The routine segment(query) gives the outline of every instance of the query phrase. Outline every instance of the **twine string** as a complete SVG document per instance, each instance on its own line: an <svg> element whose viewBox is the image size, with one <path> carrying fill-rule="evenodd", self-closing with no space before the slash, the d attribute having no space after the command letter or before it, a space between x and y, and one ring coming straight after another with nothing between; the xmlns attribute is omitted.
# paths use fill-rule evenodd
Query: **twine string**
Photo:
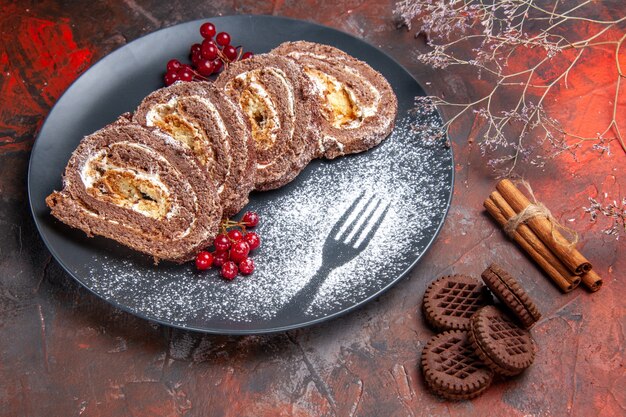
<svg viewBox="0 0 626 417"><path fill-rule="evenodd" d="M524 180L519 180L518 183L525 187L533 202L526 207L519 213L509 219L506 224L504 229L508 236L512 237L514 233L521 224L525 224L529 220L538 216L544 217L551 223L551 233L553 238L561 245L571 247L575 246L579 239L578 234L572 229L562 225L555 219L549 209L542 203L537 200L529 183ZM556 234L556 230L565 232L570 238L566 238L562 233Z"/></svg>

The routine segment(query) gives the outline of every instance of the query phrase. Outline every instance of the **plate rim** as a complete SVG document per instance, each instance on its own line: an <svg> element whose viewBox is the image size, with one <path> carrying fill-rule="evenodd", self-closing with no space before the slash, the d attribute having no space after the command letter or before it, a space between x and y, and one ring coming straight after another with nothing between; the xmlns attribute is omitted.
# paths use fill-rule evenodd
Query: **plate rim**
<svg viewBox="0 0 626 417"><path fill-rule="evenodd" d="M455 182L454 151L452 146L447 146L450 154L450 188L443 215L433 235L422 251L408 267L387 284L369 296L350 306L339 311L296 324L253 330L206 328L176 324L160 318L153 317L109 299L98 293L75 275L60 259L59 255L42 231L39 221L32 203L33 199L31 181L34 181L31 174L33 167L33 155L39 143L40 134L48 123L50 117L62 100L82 77L95 67L102 64L108 58L116 54L133 43L160 32L179 26L193 23L204 22L210 19L235 18L270 20L281 20L304 23L346 35L378 51L400 68L424 91L422 84L402 65L385 51L365 40L345 31L309 20L293 18L284 16L239 14L205 17L167 26L143 35L117 48L99 59L87 68L75 79L70 84L52 106L40 128L35 135L33 145L30 152L27 175L27 190L29 209L39 235L54 259L69 276L90 293L106 303L118 309L147 321L178 329L216 335L239 336L271 334L302 328L309 327L329 321L357 310L388 291L392 287L396 285L412 271L422 258L431 248L446 221L452 203ZM445 120L437 107L435 110L442 121ZM449 141L447 133L444 140Z"/></svg>

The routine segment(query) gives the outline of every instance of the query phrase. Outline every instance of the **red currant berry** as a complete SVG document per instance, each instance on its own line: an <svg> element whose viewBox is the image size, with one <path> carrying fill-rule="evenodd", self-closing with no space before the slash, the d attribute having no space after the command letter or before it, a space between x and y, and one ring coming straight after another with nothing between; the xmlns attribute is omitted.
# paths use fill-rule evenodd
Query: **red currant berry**
<svg viewBox="0 0 626 417"><path fill-rule="evenodd" d="M180 70L179 68L178 72L185 71L192 72L193 74L193 69L190 65L186 64L182 64Z"/></svg>
<svg viewBox="0 0 626 417"><path fill-rule="evenodd" d="M179 76L177 72L167 72L164 77L165 84L168 86L172 84L178 80L179 78Z"/></svg>
<svg viewBox="0 0 626 417"><path fill-rule="evenodd" d="M205 22L207 23L202 24L200 28L200 33L203 38L208 39L212 38L216 33L216 26L209 22Z"/></svg>
<svg viewBox="0 0 626 417"><path fill-rule="evenodd" d="M244 241L240 241L234 243L231 248L230 252L229 252L231 261L240 262L248 256L250 249L249 244Z"/></svg>
<svg viewBox="0 0 626 417"><path fill-rule="evenodd" d="M243 53L240 59L243 60L251 58L251 57L255 55L251 52L247 52Z"/></svg>
<svg viewBox="0 0 626 417"><path fill-rule="evenodd" d="M233 230L228 231L228 236L232 242L237 242L242 240L243 239L243 235L242 232L236 229L231 229Z"/></svg>
<svg viewBox="0 0 626 417"><path fill-rule="evenodd" d="M203 60L201 53L199 51L195 53L192 53L191 58L193 65L197 67Z"/></svg>
<svg viewBox="0 0 626 417"><path fill-rule="evenodd" d="M226 32L221 32L219 33L218 33L215 39L216 39L217 44L221 46L225 46L230 44L231 39L230 35Z"/></svg>
<svg viewBox="0 0 626 417"><path fill-rule="evenodd" d="M213 61L209 60L202 60L196 65L197 69L197 72L201 75L205 77L206 77L210 76L213 72Z"/></svg>
<svg viewBox="0 0 626 417"><path fill-rule="evenodd" d="M193 72L190 71L186 69L182 69L184 70L178 72L178 76L181 81L188 82L193 80Z"/></svg>
<svg viewBox="0 0 626 417"><path fill-rule="evenodd" d="M212 265L214 260L212 254L208 252L204 251L201 251L196 257L196 262L195 260L196 268L201 271L209 269Z"/></svg>
<svg viewBox="0 0 626 417"><path fill-rule="evenodd" d="M236 60L238 55L237 49L234 46L230 45L226 45L222 50L222 51L228 60L232 62Z"/></svg>
<svg viewBox="0 0 626 417"><path fill-rule="evenodd" d="M220 234L215 237L213 244L217 252L223 252L227 251L230 247L231 243L227 235L225 234Z"/></svg>
<svg viewBox="0 0 626 417"><path fill-rule="evenodd" d="M225 263L229 261L230 257L228 251L224 251L226 252L214 252L213 255L213 265L217 267L221 267Z"/></svg>
<svg viewBox="0 0 626 417"><path fill-rule="evenodd" d="M196 43L191 46L190 52L193 56L194 53L199 53L201 49L201 44L197 43Z"/></svg>
<svg viewBox="0 0 626 417"><path fill-rule="evenodd" d="M182 64L176 59L171 59L167 64L166 66L167 72L175 72L180 68Z"/></svg>
<svg viewBox="0 0 626 417"><path fill-rule="evenodd" d="M259 221L259 217L257 213L252 211L247 211L244 215L242 219L243 223L248 227L253 227L257 226Z"/></svg>
<svg viewBox="0 0 626 417"><path fill-rule="evenodd" d="M240 262L239 265L239 270L242 274L243 275L248 275L252 274L255 268L254 261L250 258L246 258Z"/></svg>
<svg viewBox="0 0 626 417"><path fill-rule="evenodd" d="M250 250L254 250L260 246L261 242L260 238L257 233L253 232L249 232L244 236L244 240L249 246Z"/></svg>
<svg viewBox="0 0 626 417"><path fill-rule="evenodd" d="M214 73L218 73L222 70L223 66L223 63L221 59L216 59L213 61Z"/></svg>
<svg viewBox="0 0 626 417"><path fill-rule="evenodd" d="M228 261L223 264L221 268L221 276L225 279L230 280L234 279L237 275L238 273L238 269L236 264L232 261Z"/></svg>
<svg viewBox="0 0 626 417"><path fill-rule="evenodd" d="M217 46L213 43L203 42L201 49L201 54L204 59L213 60L217 58L219 51Z"/></svg>

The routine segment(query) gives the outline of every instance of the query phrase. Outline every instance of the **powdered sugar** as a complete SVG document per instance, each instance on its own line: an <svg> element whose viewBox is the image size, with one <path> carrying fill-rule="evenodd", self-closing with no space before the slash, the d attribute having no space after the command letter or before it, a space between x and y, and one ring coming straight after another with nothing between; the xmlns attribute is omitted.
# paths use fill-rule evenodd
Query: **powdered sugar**
<svg viewBox="0 0 626 417"><path fill-rule="evenodd" d="M391 136L379 146L365 153L328 161L315 161L291 184L278 191L253 194L250 207L259 213L261 220L257 230L263 243L253 256L257 269L253 275L228 282L219 278L216 270L203 273L196 272L192 264L179 266L165 265L153 266L137 255L97 257L84 278L86 284L100 295L145 316L185 327L240 330L270 328L294 324L289 317L277 316L281 309L310 279L322 264L322 248L332 227L353 202L364 192L366 198L373 195L382 201L380 208L389 206L383 221L366 248L354 259L330 272L313 298L299 297L301 309L309 319L333 314L359 302L388 286L412 265L428 244L443 220L451 189L452 164L450 151L440 142L430 143L428 132L412 132L410 119L406 118L399 122ZM433 126L439 119L436 115L430 115Z"/></svg>

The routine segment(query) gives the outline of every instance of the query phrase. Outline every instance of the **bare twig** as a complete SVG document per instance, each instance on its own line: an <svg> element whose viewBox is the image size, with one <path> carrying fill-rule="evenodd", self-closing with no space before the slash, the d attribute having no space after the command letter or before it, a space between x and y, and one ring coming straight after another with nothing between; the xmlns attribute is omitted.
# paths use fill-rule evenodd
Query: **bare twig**
<svg viewBox="0 0 626 417"><path fill-rule="evenodd" d="M604 234L615 236L618 240L621 233L626 234L626 198L621 199L621 205L615 200L605 205L603 205L593 198L589 197L590 206L583 209L589 214L592 222L597 222L601 215L610 224L602 230Z"/></svg>
<svg viewBox="0 0 626 417"><path fill-rule="evenodd" d="M475 69L480 77L491 82L492 88L488 94L467 104L437 97L418 98L417 104L452 108L456 112L442 127L444 133L448 134L451 126L462 116L471 113L484 120L484 136L478 143L484 155L491 154L489 164L502 174L511 174L522 160L541 167L549 159L567 152L575 156L575 151L587 142L593 150L606 154L610 154L610 143L615 139L626 153L626 146L617 118L620 99L621 80L626 74L620 65L620 50L626 38L626 34L615 40L615 34L626 31L626 16L605 20L597 16L598 1L587 0L574 4L557 0L502 0L491 2L480 0L404 0L397 3L396 10L402 24L410 28L415 21L419 26L418 33L426 33L431 51L418 55L419 60L435 68L444 68L452 66L467 66ZM550 117L545 107L546 99L559 87L569 88L568 78L581 62L581 58L588 50L612 47L615 63L615 91L610 122L602 132L593 137L586 137L575 132L566 131L558 120ZM527 68L514 70L508 65L512 57L529 61ZM512 109L503 106L499 97L514 97ZM582 23L587 25L584 36L575 28ZM498 157L491 155L497 150L506 154ZM553 151L546 153L544 144L549 144Z"/></svg>

